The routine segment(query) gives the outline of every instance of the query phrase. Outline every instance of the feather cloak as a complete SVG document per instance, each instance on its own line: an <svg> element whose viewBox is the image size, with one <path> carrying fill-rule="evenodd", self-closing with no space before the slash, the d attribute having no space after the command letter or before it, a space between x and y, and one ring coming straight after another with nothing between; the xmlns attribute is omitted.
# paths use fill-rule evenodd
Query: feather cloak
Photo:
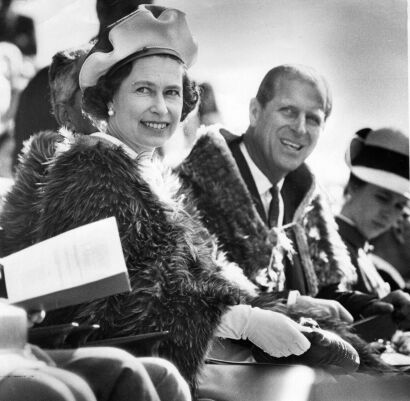
<svg viewBox="0 0 410 401"><path fill-rule="evenodd" d="M203 228L186 212L179 196L171 193L172 201L165 201L156 194L142 177L139 160L132 160L120 147L109 144L93 137L61 138L57 134L43 133L33 139L23 159L13 187L7 198L0 222L7 237L3 246L4 255L73 228L110 216L116 216L124 254L133 292L110 297L48 313L47 324L53 324L74 321L82 323L98 323L101 327L97 334L99 338L108 338L169 329L170 337L161 344L159 354L175 363L185 378L195 387L195 377L201 365L210 340L222 314L228 306L236 304L240 301L240 290L223 277L213 258L213 247L211 241L201 234ZM53 156L55 144L59 147ZM20 214L20 219L12 219ZM38 163L41 159L47 163Z"/></svg>

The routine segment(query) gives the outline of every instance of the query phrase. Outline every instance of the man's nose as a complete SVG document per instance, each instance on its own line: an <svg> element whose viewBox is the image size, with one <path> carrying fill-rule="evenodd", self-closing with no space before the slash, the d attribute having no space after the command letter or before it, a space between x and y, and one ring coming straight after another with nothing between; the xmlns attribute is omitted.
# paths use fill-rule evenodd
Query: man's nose
<svg viewBox="0 0 410 401"><path fill-rule="evenodd" d="M151 107L151 111L157 114L161 115L166 114L168 110L166 102L164 97L162 94L158 94L153 98L153 102Z"/></svg>
<svg viewBox="0 0 410 401"><path fill-rule="evenodd" d="M302 135L306 133L306 116L302 113L300 113L295 119L293 124L293 128L295 132Z"/></svg>

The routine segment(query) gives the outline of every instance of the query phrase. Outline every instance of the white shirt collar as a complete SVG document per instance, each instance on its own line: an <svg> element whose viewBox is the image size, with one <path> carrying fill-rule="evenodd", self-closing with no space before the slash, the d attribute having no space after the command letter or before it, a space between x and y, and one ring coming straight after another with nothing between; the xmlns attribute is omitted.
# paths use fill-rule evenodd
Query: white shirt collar
<svg viewBox="0 0 410 401"><path fill-rule="evenodd" d="M248 165L255 183L259 194L261 195L266 193L272 187L272 183L269 180L256 165L251 158L249 154L243 141L239 145L242 152Z"/></svg>
<svg viewBox="0 0 410 401"><path fill-rule="evenodd" d="M260 169L256 165L253 161L249 154L243 141L239 145L242 152L248 165L257 188L260 195L266 193L273 185ZM278 189L281 190L285 179L281 179L277 184Z"/></svg>
<svg viewBox="0 0 410 401"><path fill-rule="evenodd" d="M131 159L136 159L139 155L127 145L117 138L105 133L101 132L97 132L90 135L93 136L101 138L106 140L114 144L115 145L120 146L127 154Z"/></svg>

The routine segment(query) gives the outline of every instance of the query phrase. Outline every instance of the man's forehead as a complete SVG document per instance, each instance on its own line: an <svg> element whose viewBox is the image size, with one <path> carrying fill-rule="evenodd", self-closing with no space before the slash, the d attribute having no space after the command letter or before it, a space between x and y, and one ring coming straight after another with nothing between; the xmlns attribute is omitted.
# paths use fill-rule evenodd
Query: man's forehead
<svg viewBox="0 0 410 401"><path fill-rule="evenodd" d="M320 109L324 110L326 105L327 97L327 93L324 87L318 82L313 81L313 80L296 75L284 75L275 81L274 95L273 99L287 101L285 100L291 101L292 100L289 95L290 93L290 88L294 88L300 86L301 89L308 88L310 95L319 106Z"/></svg>

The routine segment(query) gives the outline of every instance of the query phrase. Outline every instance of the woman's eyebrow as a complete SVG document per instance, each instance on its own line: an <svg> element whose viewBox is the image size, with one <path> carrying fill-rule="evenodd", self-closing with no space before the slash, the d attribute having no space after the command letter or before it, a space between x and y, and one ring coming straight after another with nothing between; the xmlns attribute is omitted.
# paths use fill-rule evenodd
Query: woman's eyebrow
<svg viewBox="0 0 410 401"><path fill-rule="evenodd" d="M135 80L137 81L133 81L132 83L133 87L135 85L143 85L152 86L156 85L151 81L145 80Z"/></svg>

